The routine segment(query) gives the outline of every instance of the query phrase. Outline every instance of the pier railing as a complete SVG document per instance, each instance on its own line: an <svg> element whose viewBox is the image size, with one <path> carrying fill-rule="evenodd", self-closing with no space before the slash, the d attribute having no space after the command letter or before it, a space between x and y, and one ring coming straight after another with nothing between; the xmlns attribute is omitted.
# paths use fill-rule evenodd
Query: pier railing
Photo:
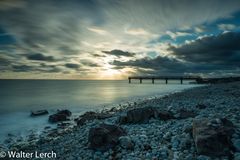
<svg viewBox="0 0 240 160"><path fill-rule="evenodd" d="M130 84L132 79L136 79L140 81L141 84L143 80L150 80L148 79L152 80L153 85L155 82L155 80L165 80L165 83L168 84L168 80L180 80L180 83L183 84L183 80L194 80L198 81L202 79L201 77L197 76L131 76L133 77L128 77L129 82Z"/></svg>

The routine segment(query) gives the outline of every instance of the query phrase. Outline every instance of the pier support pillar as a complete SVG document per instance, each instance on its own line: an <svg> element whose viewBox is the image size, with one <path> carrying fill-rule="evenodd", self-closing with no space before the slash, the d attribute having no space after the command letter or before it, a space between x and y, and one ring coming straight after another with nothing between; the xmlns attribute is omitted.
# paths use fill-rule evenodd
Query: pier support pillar
<svg viewBox="0 0 240 160"><path fill-rule="evenodd" d="M166 84L168 84L168 78L164 79L166 80Z"/></svg>
<svg viewBox="0 0 240 160"><path fill-rule="evenodd" d="M181 84L183 84L183 78L179 79L181 80Z"/></svg>
<svg viewBox="0 0 240 160"><path fill-rule="evenodd" d="M131 78L129 78L129 83L131 83Z"/></svg>
<svg viewBox="0 0 240 160"><path fill-rule="evenodd" d="M152 84L154 84L154 78L152 78Z"/></svg>
<svg viewBox="0 0 240 160"><path fill-rule="evenodd" d="M140 78L140 84L142 84L142 78Z"/></svg>

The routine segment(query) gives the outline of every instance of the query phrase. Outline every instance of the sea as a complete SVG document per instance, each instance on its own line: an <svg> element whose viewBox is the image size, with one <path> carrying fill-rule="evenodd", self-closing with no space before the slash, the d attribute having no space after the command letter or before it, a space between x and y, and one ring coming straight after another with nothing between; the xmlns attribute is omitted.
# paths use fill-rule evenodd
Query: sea
<svg viewBox="0 0 240 160"><path fill-rule="evenodd" d="M145 80L141 85L138 80L133 80L130 85L127 80L0 80L0 143L4 143L4 140L10 136L19 136L23 137L33 132L40 133L47 126L54 127L57 126L48 122L48 115L33 117L30 116L31 111L34 111L46 109L51 114L55 113L58 109L68 109L75 115L80 115L87 111L99 111L105 108L110 108L117 105L137 101L141 99L147 99L166 95L175 92L179 92L186 89L198 86L197 84L189 84L190 81L186 81L182 84L178 81L170 81L166 85L164 81L156 81L153 85L150 80Z"/></svg>

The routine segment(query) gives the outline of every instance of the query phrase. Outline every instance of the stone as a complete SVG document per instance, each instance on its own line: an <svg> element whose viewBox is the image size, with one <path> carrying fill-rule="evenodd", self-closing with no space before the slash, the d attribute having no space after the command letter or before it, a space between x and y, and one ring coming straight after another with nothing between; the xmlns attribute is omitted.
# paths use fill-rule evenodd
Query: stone
<svg viewBox="0 0 240 160"><path fill-rule="evenodd" d="M152 150L152 149L151 145L147 144L145 144L143 145L144 151Z"/></svg>
<svg viewBox="0 0 240 160"><path fill-rule="evenodd" d="M200 109L204 109L208 107L207 106L203 104L198 104L197 103L196 108Z"/></svg>
<svg viewBox="0 0 240 160"><path fill-rule="evenodd" d="M237 151L234 155L234 160L240 160L240 153L238 152Z"/></svg>
<svg viewBox="0 0 240 160"><path fill-rule="evenodd" d="M58 110L57 114L58 113L59 114L63 114L67 116L71 116L72 115L71 111L67 110Z"/></svg>
<svg viewBox="0 0 240 160"><path fill-rule="evenodd" d="M240 139L234 139L233 142L234 147L237 152L240 152Z"/></svg>
<svg viewBox="0 0 240 160"><path fill-rule="evenodd" d="M45 115L49 113L47 110L39 110L35 111L31 111L31 116L33 117L38 116Z"/></svg>
<svg viewBox="0 0 240 160"><path fill-rule="evenodd" d="M172 134L170 133L172 132L166 132L168 133L164 134L163 138L167 140L170 139Z"/></svg>
<svg viewBox="0 0 240 160"><path fill-rule="evenodd" d="M201 155L197 157L197 160L211 160L211 158L207 156Z"/></svg>
<svg viewBox="0 0 240 160"><path fill-rule="evenodd" d="M154 111L152 107L146 107L142 108L138 108L131 110L127 112L127 122L130 123L142 123L147 122L150 118L154 117Z"/></svg>
<svg viewBox="0 0 240 160"><path fill-rule="evenodd" d="M155 107L145 107L141 108L138 108L127 111L127 115L121 116L119 117L118 121L120 124L135 123L144 123L148 122L151 118L158 118L162 120L166 120L174 118L171 112L166 111L162 111Z"/></svg>
<svg viewBox="0 0 240 160"><path fill-rule="evenodd" d="M197 114L193 111L188 110L184 109L180 109L177 114L176 117L177 119L181 119L192 118L196 116Z"/></svg>
<svg viewBox="0 0 240 160"><path fill-rule="evenodd" d="M111 117L111 114L105 113L97 113L92 111L88 111L90 112L87 112L80 116L79 118L75 119L75 122L76 120L78 126L82 126L83 125L88 121L90 121L96 119L105 119Z"/></svg>
<svg viewBox="0 0 240 160"><path fill-rule="evenodd" d="M206 119L195 119L193 122L193 136L195 144L198 154L200 154L210 156L229 156L232 148L231 137L234 132L234 127L231 121L228 120L224 118L221 118L219 124L219 120L213 119L212 120Z"/></svg>
<svg viewBox="0 0 240 160"><path fill-rule="evenodd" d="M126 134L126 132L120 127L115 125L103 124L102 124L97 127L93 128L90 128L88 137L89 147L90 148L92 149L104 151L114 147L119 143L119 137L127 135Z"/></svg>
<svg viewBox="0 0 240 160"><path fill-rule="evenodd" d="M134 144L131 139L131 138L127 136L123 136L119 138L119 142L121 147L125 149L130 149L130 150L134 148Z"/></svg>
<svg viewBox="0 0 240 160"><path fill-rule="evenodd" d="M164 120L174 119L174 117L172 113L173 112L161 110L156 110L155 113L155 117L161 119L159 120L163 120L166 121Z"/></svg>
<svg viewBox="0 0 240 160"><path fill-rule="evenodd" d="M49 116L49 122L54 123L64 121L69 120L68 117L71 116L71 112L68 110L59 110L57 113Z"/></svg>

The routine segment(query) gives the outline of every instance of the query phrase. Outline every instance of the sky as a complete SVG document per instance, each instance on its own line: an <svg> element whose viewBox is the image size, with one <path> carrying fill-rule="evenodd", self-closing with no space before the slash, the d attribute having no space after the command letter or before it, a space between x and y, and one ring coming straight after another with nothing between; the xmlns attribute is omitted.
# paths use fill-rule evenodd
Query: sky
<svg viewBox="0 0 240 160"><path fill-rule="evenodd" d="M129 76L138 75L151 75L155 76L164 75L196 75L205 77L236 76L240 75L240 0L234 0L167 0L40 0L0 0L0 79L125 79Z"/></svg>

